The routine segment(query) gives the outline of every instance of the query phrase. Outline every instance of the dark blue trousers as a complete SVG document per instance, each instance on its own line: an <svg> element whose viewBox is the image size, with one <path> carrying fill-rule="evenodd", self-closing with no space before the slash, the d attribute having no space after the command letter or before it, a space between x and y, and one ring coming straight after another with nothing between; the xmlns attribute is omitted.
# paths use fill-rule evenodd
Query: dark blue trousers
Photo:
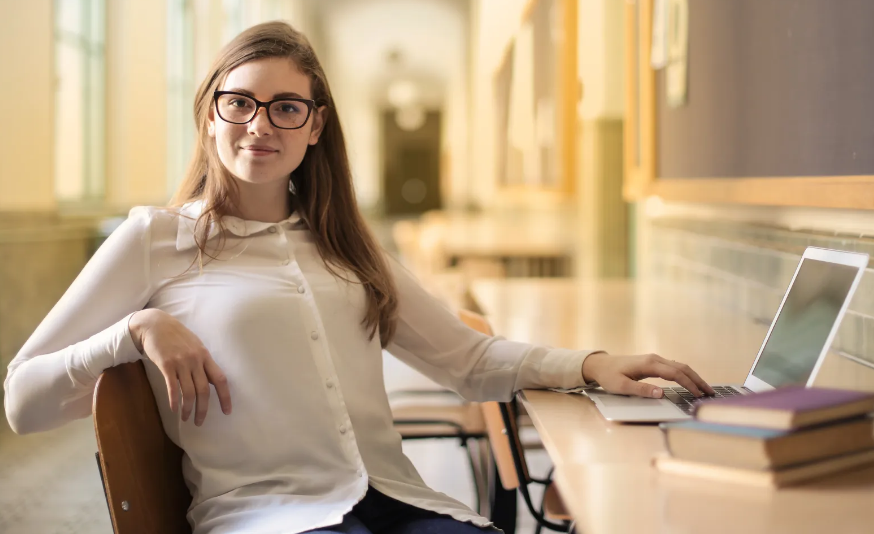
<svg viewBox="0 0 874 534"><path fill-rule="evenodd" d="M363 499L344 518L341 524L307 532L322 534L481 534L485 532L499 532L496 530L482 529L469 523L458 521L448 516L415 507L384 495L371 487Z"/></svg>

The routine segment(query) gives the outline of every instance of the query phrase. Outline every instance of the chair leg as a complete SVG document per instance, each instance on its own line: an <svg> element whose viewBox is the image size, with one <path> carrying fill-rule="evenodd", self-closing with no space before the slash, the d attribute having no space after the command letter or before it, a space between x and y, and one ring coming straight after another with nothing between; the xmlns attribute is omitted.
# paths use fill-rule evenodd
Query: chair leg
<svg viewBox="0 0 874 534"><path fill-rule="evenodd" d="M540 505L540 516L545 518L544 514L545 510L546 488L544 486L544 495ZM537 519L537 524L535 530L535 534L541 534L543 529L543 524L538 518L534 518Z"/></svg>
<svg viewBox="0 0 874 534"><path fill-rule="evenodd" d="M489 475L489 495L490 499L489 508L489 517L496 527L503 531L506 534L515 534L517 522L518 504L518 497L516 489L508 490L503 487L497 469L497 465L493 457L488 465Z"/></svg>

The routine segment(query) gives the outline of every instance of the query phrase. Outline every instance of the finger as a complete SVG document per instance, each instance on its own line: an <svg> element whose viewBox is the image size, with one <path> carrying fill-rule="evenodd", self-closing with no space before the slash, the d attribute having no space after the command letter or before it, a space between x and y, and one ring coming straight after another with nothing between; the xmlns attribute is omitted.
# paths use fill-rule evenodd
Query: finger
<svg viewBox="0 0 874 534"><path fill-rule="evenodd" d="M652 370L652 375L661 378L675 382L682 386L697 397L702 395L701 391L691 378L680 370L665 363L659 362L654 362Z"/></svg>
<svg viewBox="0 0 874 534"><path fill-rule="evenodd" d="M203 422L207 414L210 394L210 387L205 373L202 367L197 367L192 371L192 376L196 397L195 419L194 421L196 426L200 426Z"/></svg>
<svg viewBox="0 0 874 534"><path fill-rule="evenodd" d="M227 379L224 373L212 359L208 359L204 364L204 369L206 373L208 380L214 385L223 413L230 414L232 410L231 398Z"/></svg>
<svg viewBox="0 0 874 534"><path fill-rule="evenodd" d="M170 407L171 411L175 413L177 412L179 405L179 395L178 378L175 371L171 372L161 369L162 373L164 376L167 388Z"/></svg>
<svg viewBox="0 0 874 534"><path fill-rule="evenodd" d="M663 395L662 389L654 385L642 382L636 381L630 378L623 376L615 388L609 388L608 391L626 395L633 395L642 397L657 398L661 398Z"/></svg>
<svg viewBox="0 0 874 534"><path fill-rule="evenodd" d="M679 370L689 377L698 387L702 391L710 395L715 395L715 390L694 371L691 367L686 364L670 360L666 360L665 363Z"/></svg>
<svg viewBox="0 0 874 534"><path fill-rule="evenodd" d="M180 385L182 392L182 408L181 417L183 422L188 420L194 406L195 397L195 389L191 374L189 371L181 371L179 377Z"/></svg>

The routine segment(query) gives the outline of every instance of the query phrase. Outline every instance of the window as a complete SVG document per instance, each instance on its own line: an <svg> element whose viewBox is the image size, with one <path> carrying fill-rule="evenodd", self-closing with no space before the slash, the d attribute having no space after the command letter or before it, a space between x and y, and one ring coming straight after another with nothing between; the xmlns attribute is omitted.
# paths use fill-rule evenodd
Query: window
<svg viewBox="0 0 874 534"><path fill-rule="evenodd" d="M104 194L105 174L104 160L105 132L104 120L105 84L105 0L55 0L55 65L56 87L54 108L55 124L55 192L60 203L86 203L102 199Z"/></svg>

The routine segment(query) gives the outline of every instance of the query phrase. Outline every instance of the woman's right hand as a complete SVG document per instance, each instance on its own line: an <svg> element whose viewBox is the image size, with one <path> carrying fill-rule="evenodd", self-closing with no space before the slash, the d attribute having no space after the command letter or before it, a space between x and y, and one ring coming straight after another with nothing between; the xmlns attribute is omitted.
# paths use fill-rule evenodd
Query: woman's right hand
<svg viewBox="0 0 874 534"><path fill-rule="evenodd" d="M214 385L222 410L226 414L231 414L231 400L226 376L215 362L199 338L176 319L165 312L155 309L145 309L134 314L129 321L129 327L134 343L139 351L156 364L164 376L168 391L171 410L176 413L179 406L179 389L182 393L182 421L187 421L196 403L195 424L200 427L206 417L210 392L210 382Z"/></svg>

